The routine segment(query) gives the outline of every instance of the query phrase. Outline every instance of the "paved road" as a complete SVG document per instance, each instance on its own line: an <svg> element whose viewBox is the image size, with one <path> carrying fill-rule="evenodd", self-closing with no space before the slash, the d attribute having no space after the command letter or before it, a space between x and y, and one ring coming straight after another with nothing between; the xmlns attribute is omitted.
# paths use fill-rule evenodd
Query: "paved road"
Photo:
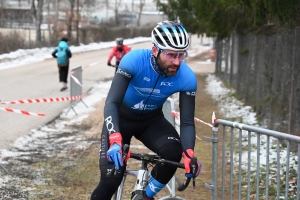
<svg viewBox="0 0 300 200"><path fill-rule="evenodd" d="M47 59L47 60L18 67L5 69L0 71L0 92L1 90L0 97L1 102L25 99L45 98L64 97L70 96L69 89L63 92L59 92L60 86L58 82L58 72L55 59ZM47 115L44 117L28 116L19 114L0 111L0 149L7 149L12 142L17 138L28 134L31 129L36 128L51 121L61 114L61 111L69 106L71 102L58 102L54 103L41 103L29 104L7 105L0 105L2 107L9 107L11 108L25 110L36 113L43 113ZM82 77L83 81L83 93L86 93L93 85L101 80L109 79L113 77L114 73L114 68L106 66L106 62L110 49L102 49L104 50L92 51L78 54L74 54L71 59L70 70L79 66L83 66L83 73ZM199 66L199 64L193 63L187 63L198 72L200 72L202 68L206 72L213 71L213 64ZM131 49L146 48L151 48L151 41L129 45L133 48ZM192 40L192 45L199 42L196 38ZM98 62L98 64L92 64Z"/></svg>

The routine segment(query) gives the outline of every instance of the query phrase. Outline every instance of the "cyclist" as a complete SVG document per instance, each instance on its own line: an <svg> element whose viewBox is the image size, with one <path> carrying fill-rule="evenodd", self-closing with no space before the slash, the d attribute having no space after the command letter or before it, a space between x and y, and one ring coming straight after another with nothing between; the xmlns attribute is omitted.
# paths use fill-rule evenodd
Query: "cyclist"
<svg viewBox="0 0 300 200"><path fill-rule="evenodd" d="M110 66L112 66L111 61L114 56L116 60L115 71L116 72L118 68L118 66L123 56L128 53L131 49L129 46L123 44L123 38L117 38L116 41L117 46L113 47L113 48L110 53L108 57L107 65Z"/></svg>
<svg viewBox="0 0 300 200"><path fill-rule="evenodd" d="M190 164L191 158L194 157L195 133L194 114L197 85L196 76L183 60L186 58L186 51L190 43L188 34L183 26L175 22L169 21L161 21L152 31L152 50L148 49L143 49L133 50L122 58L118 69L114 77L105 103L104 112L104 116L105 122L103 126L100 144L100 169L101 177L98 185L91 195L91 200L109 200L117 189L121 181L126 166L122 159L122 145L129 144L132 137L133 136L142 142L148 148L163 158L177 162L180 162L183 155L186 174L187 177L192 177ZM150 174L150 182L146 188L145 199L152 199L169 181L176 172L176 167L168 165L156 165L152 170ZM178 92L180 93L180 137L174 126L165 119L162 111L162 107L167 98L171 95ZM119 172L111 178L106 176L112 167L114 163ZM197 161L197 171L196 176L200 175L201 163Z"/></svg>

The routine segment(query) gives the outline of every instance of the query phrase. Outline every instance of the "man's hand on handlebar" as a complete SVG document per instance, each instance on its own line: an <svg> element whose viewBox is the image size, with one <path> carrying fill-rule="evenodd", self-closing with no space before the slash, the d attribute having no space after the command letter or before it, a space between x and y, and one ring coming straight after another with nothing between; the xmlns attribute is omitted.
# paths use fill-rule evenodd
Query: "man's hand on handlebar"
<svg viewBox="0 0 300 200"><path fill-rule="evenodd" d="M187 178L195 178L199 175L201 171L202 165L200 161L199 162L195 156L194 158L194 151L191 149L187 149L182 153L184 160L184 164L186 172L186 174L185 174Z"/></svg>
<svg viewBox="0 0 300 200"><path fill-rule="evenodd" d="M107 158L110 162L114 162L115 166L116 169L119 170L129 158L130 157L130 153L128 149L125 156L123 153L122 148L122 136L119 132L115 132L109 136L110 146L109 150L107 152Z"/></svg>

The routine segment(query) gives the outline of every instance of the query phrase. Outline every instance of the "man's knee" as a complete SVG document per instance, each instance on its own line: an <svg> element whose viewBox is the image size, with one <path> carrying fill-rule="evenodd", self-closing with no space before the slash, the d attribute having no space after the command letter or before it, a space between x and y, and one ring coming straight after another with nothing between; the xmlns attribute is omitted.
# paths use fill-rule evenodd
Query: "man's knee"
<svg viewBox="0 0 300 200"><path fill-rule="evenodd" d="M180 144L175 142L171 142L173 143L167 143L162 146L159 151L159 155L165 159L173 161L178 162L181 160L182 154L182 148Z"/></svg>

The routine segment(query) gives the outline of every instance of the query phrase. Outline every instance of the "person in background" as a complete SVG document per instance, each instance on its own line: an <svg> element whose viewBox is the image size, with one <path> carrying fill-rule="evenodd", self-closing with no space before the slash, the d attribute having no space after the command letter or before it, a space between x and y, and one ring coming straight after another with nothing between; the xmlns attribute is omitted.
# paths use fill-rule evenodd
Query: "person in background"
<svg viewBox="0 0 300 200"><path fill-rule="evenodd" d="M59 82L61 83L61 87L60 91L63 91L67 89L67 83L69 68L69 60L72 56L72 54L68 45L68 39L66 38L62 38L57 46L52 53L52 56L57 59L57 63L59 72Z"/></svg>
<svg viewBox="0 0 300 200"><path fill-rule="evenodd" d="M111 61L114 56L116 60L115 68L115 72L117 71L119 64L124 55L130 52L131 48L128 46L123 44L123 38L117 38L116 41L117 46L113 47L113 48L110 53L108 57L107 64L108 66L112 66Z"/></svg>
<svg viewBox="0 0 300 200"><path fill-rule="evenodd" d="M104 120L100 144L100 180L98 185L93 192L91 196L91 200L110 200L121 182L126 166L122 157L123 144L129 144L133 136L139 140L150 150L165 159L176 162L180 162L183 156L186 174L185 175L190 178L194 178L192 171L191 160L194 156L194 150L196 134L194 118L195 106L195 100L197 88L197 79L194 73L183 60L186 58L188 49L190 42L188 34L183 26L178 23L171 21L161 21L152 31L152 49L139 49L131 51L123 57L113 79L104 107ZM161 165L157 164L152 170L150 174L150 181L146 187L146 194L135 194L142 195L139 199L153 200L155 195L166 185L176 172L177 168L170 165ZM162 110L163 105L169 96L178 92L179 94L180 122L180 136L175 128L164 116ZM113 165L120 171L110 178L105 175L112 169ZM195 176L199 176L202 164L197 160L196 172Z"/></svg>

